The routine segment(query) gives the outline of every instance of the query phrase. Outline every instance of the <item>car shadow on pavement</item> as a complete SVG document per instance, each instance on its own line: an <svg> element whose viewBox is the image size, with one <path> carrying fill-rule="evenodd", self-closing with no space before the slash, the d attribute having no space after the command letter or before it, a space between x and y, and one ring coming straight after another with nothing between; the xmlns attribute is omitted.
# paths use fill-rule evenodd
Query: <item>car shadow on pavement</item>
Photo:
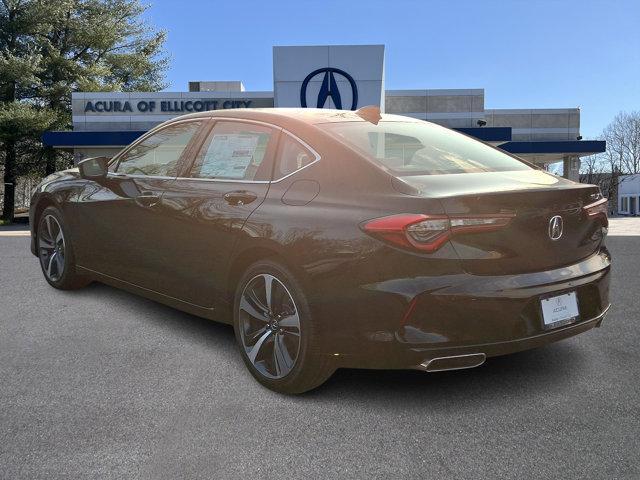
<svg viewBox="0 0 640 480"><path fill-rule="evenodd" d="M367 383L378 384L388 380L394 383L399 382L403 384L409 389L425 383L423 379L428 378L428 386L455 387L459 384L468 385L470 379L474 377L477 381L494 380L498 376L510 381L520 380L524 377L529 381L534 381L542 379L552 379L558 375L562 376L573 368L578 366L583 357L582 353L579 349L565 343L560 343L536 349L498 357L488 358L482 366L470 369L430 373L410 370L376 370L342 369L337 372L335 382L350 384L357 381L364 387Z"/></svg>
<svg viewBox="0 0 640 480"><path fill-rule="evenodd" d="M302 396L317 402L329 401L346 397L356 401L369 402L378 398L382 403L401 398L407 400L413 397L417 400L445 406L448 402L473 398L478 401L484 397L489 401L495 400L496 395L513 396L530 396L531 389L548 390L566 386L588 359L585 350L570 339L533 350L488 359L482 366L472 369L433 373L408 370L339 369L323 386ZM137 316L136 321L150 322L172 336L177 336L180 343L186 341L204 345L208 348L224 348L237 357L235 364L239 374L244 374L244 366L236 347L233 328L229 325L201 318L114 288L95 282L79 292L90 297L100 296L105 303L110 301L126 303L128 309ZM246 381L255 381L246 374Z"/></svg>
<svg viewBox="0 0 640 480"><path fill-rule="evenodd" d="M235 342L233 328L227 324L199 317L129 292L98 282L94 282L80 290L69 292L70 295L85 295L92 298L101 297L100 303L126 304L127 309L136 315L138 321L145 322L150 322L181 337L181 340L192 340L200 342L207 342L207 340L214 340L218 343L223 342Z"/></svg>
<svg viewBox="0 0 640 480"><path fill-rule="evenodd" d="M528 400L543 392L559 392L570 389L587 358L584 350L569 340L532 350L499 357L489 358L482 366L470 369L432 373L409 370L381 370L339 369L330 380L316 391L309 392L309 396L326 398L349 396L351 400L365 404L373 402L383 408L393 408L393 402L401 399L404 404L428 405L433 408L455 409L466 403L475 408L490 408L506 406L515 400Z"/></svg>

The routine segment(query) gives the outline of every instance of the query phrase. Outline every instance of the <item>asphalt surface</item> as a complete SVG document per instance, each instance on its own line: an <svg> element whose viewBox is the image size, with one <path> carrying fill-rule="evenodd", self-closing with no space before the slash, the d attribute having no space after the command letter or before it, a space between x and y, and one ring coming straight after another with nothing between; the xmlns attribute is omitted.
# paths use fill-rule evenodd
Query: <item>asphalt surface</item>
<svg viewBox="0 0 640 480"><path fill-rule="evenodd" d="M299 397L281 396L262 388L247 372L236 349L231 328L185 314L98 283L77 292L58 292L44 282L36 258L29 254L27 237L0 236L0 479L71 478L470 478L640 479L640 273L640 236L611 237L608 242L616 262L612 282L612 308L601 329L536 350L491 360L478 369L434 374L416 372L341 370L322 388Z"/></svg>

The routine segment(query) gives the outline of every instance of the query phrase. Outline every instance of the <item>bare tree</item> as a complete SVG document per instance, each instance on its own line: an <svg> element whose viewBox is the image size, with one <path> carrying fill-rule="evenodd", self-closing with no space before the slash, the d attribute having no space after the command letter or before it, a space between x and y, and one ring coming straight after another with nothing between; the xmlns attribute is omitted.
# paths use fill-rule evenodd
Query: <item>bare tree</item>
<svg viewBox="0 0 640 480"><path fill-rule="evenodd" d="M640 173L640 111L635 111L631 112L620 112L604 130L603 135L607 143L606 160L610 167L610 171L614 171L614 166L623 174L635 174Z"/></svg>
<svg viewBox="0 0 640 480"><path fill-rule="evenodd" d="M620 112L603 131L601 137L606 140L607 148L605 152L596 154L583 158L581 162L581 182L599 185L604 196L609 198L610 205L615 211L617 204L617 193L619 184L626 179L623 175L640 173L640 110L630 112Z"/></svg>
<svg viewBox="0 0 640 480"><path fill-rule="evenodd" d="M596 184L598 179L606 170L606 163L603 158L602 154L593 154L581 159L580 169L581 169L580 181L584 183Z"/></svg>
<svg viewBox="0 0 640 480"><path fill-rule="evenodd" d="M617 192L620 179L620 172L616 163L611 161L614 157L608 152L604 152L584 157L581 161L581 165L580 182L585 183L598 185L603 195L609 199L609 204L612 211L617 210Z"/></svg>
<svg viewBox="0 0 640 480"><path fill-rule="evenodd" d="M623 175L640 173L640 110L630 112L620 112L603 131L601 137L606 140L607 148L605 152L583 158L581 162L581 173L586 176L607 172L611 173L618 172Z"/></svg>

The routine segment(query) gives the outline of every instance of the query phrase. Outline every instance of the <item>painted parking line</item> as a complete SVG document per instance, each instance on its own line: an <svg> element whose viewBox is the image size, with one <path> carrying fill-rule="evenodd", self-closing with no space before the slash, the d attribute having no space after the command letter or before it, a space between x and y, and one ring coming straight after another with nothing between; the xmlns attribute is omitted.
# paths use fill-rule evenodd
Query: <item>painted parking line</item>
<svg viewBox="0 0 640 480"><path fill-rule="evenodd" d="M29 237L31 232L27 231L29 230L25 231L19 230L21 231L0 231L0 237Z"/></svg>

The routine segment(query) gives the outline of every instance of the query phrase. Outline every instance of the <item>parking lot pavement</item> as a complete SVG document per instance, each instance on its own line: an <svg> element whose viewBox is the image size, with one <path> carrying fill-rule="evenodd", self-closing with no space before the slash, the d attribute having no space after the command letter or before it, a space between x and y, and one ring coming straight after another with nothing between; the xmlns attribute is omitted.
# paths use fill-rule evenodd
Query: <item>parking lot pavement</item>
<svg viewBox="0 0 640 480"><path fill-rule="evenodd" d="M619 217L615 218L609 218L609 235L614 236L640 236L640 217Z"/></svg>
<svg viewBox="0 0 640 480"><path fill-rule="evenodd" d="M398 371L340 370L324 387L303 396L289 397L272 393L255 382L245 368L235 347L232 328L203 320L99 284L74 292L55 291L44 282L36 259L28 251L28 238L0 236L0 479L67 478L537 478L640 479L640 377L639 332L640 237L614 235L608 242L615 261L612 282L612 308L602 327L568 340L532 351L490 360L479 369L435 374Z"/></svg>

